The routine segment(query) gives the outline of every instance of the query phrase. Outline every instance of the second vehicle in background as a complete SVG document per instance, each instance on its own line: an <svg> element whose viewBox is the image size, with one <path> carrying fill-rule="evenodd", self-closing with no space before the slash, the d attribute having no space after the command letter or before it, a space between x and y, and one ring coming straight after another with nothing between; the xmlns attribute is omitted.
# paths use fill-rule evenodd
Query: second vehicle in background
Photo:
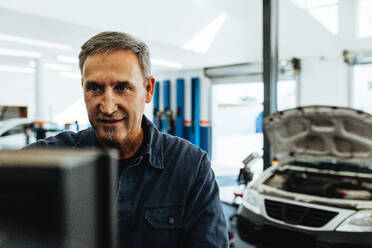
<svg viewBox="0 0 372 248"><path fill-rule="evenodd" d="M0 121L0 149L20 149L26 145L36 141L39 138L44 138L53 135L55 135L63 130L57 128L57 124L50 122L36 122L32 120L25 118L16 118Z"/></svg>

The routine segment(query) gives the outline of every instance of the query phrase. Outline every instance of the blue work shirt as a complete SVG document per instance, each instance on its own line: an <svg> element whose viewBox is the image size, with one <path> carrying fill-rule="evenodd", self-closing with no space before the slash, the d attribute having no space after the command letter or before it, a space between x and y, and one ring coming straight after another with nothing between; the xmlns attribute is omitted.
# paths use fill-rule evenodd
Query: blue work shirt
<svg viewBox="0 0 372 248"><path fill-rule="evenodd" d="M142 127L145 133L141 151L125 168L119 176L118 192L117 199L119 215L119 241L120 247L134 248L139 247L160 248L193 247L228 247L227 228L219 196L219 191L211 165L206 153L186 140L160 132L144 115L142 123ZM97 140L93 129L91 128L76 133L72 132L64 132L56 136L41 140L28 147L62 147L90 149L101 148Z"/></svg>

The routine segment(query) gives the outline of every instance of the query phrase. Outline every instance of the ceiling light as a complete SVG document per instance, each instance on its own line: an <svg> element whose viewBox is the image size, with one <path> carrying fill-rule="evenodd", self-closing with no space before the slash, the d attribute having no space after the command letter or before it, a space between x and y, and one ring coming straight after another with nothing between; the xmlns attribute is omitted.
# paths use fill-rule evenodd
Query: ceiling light
<svg viewBox="0 0 372 248"><path fill-rule="evenodd" d="M10 35L0 33L0 40L13 42L23 44L37 46L41 47L57 49L62 50L72 50L72 47L69 45L41 40L28 38Z"/></svg>
<svg viewBox="0 0 372 248"><path fill-rule="evenodd" d="M224 13L219 16L213 21L203 28L198 34L194 36L194 38L183 45L184 49L200 53L206 53L214 40L218 32L221 28L227 16L227 13Z"/></svg>
<svg viewBox="0 0 372 248"><path fill-rule="evenodd" d="M196 5L200 6L204 6L206 4L205 1L206 0L193 0L192 3L193 1Z"/></svg>
<svg viewBox="0 0 372 248"><path fill-rule="evenodd" d="M29 63L30 68L31 67L35 67L36 66L36 62L33 60L32 59Z"/></svg>
<svg viewBox="0 0 372 248"><path fill-rule="evenodd" d="M0 65L0 71L13 72L30 73L30 74L35 73L35 69L31 68L24 67L8 66Z"/></svg>
<svg viewBox="0 0 372 248"><path fill-rule="evenodd" d="M44 66L45 69L53 70L66 71L71 71L73 69L72 66L68 65L60 64L49 63L45 63ZM30 61L29 64L29 66L34 68L35 66L36 68L36 62L34 61Z"/></svg>
<svg viewBox="0 0 372 248"><path fill-rule="evenodd" d="M25 51L19 50L1 49L0 47L0 55L14 56L21 57L38 58L42 57L41 56L41 54L37 52Z"/></svg>
<svg viewBox="0 0 372 248"><path fill-rule="evenodd" d="M78 64L79 62L78 58L66 56L58 55L56 59L58 60L56 61L70 63L74 64Z"/></svg>
<svg viewBox="0 0 372 248"><path fill-rule="evenodd" d="M154 65L162 66L167 67L175 68L179 69L183 67L183 65L179 63L171 61L164 60L158 59L151 59L151 63Z"/></svg>
<svg viewBox="0 0 372 248"><path fill-rule="evenodd" d="M51 70L66 71L70 71L72 70L72 66L68 65L61 64L45 63L44 67L47 69Z"/></svg>
<svg viewBox="0 0 372 248"><path fill-rule="evenodd" d="M77 78L81 79L81 75L79 73L67 72L62 72L58 75L65 77L73 78Z"/></svg>

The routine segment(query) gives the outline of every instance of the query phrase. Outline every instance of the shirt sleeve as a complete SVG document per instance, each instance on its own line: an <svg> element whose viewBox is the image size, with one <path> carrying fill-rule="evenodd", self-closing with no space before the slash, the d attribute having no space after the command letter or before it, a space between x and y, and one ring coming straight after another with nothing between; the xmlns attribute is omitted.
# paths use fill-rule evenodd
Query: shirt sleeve
<svg viewBox="0 0 372 248"><path fill-rule="evenodd" d="M193 248L204 247L223 248L228 247L228 233L225 218L223 213L222 206L219 195L219 191L211 165L211 164L206 154L204 153L200 161L198 170L195 182L190 193L190 196L185 207L184 225L185 231L185 235L181 242L180 247L188 247Z"/></svg>

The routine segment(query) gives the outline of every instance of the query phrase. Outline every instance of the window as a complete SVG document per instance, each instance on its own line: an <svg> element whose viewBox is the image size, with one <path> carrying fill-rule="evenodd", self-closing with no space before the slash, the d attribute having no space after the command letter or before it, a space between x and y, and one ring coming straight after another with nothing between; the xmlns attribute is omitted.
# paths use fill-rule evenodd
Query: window
<svg viewBox="0 0 372 248"><path fill-rule="evenodd" d="M237 83L215 84L212 88L213 99L212 106L212 121L213 125L212 130L212 158L214 169L217 175L233 175L237 174L242 166L242 160L252 152L256 152L262 155L263 145L263 139L261 121L263 109L263 82L248 82L246 83ZM296 83L294 80L278 81L278 110L282 110L296 107ZM252 171L260 173L262 170L262 162L256 164Z"/></svg>
<svg viewBox="0 0 372 248"><path fill-rule="evenodd" d="M370 0L360 0L358 1L357 12L357 27L358 37L360 38L371 37L372 35L372 28L371 30L372 22L372 1Z"/></svg>
<svg viewBox="0 0 372 248"><path fill-rule="evenodd" d="M352 97L353 101L352 107L358 109L362 110L371 114L372 114L372 106L371 102L372 96L372 64L367 64L365 65L357 65L353 67L353 95Z"/></svg>
<svg viewBox="0 0 372 248"><path fill-rule="evenodd" d="M279 110L283 110L293 108L296 106L296 82L293 80L287 80L285 81L280 81L278 82L277 95L278 102L277 103L277 109Z"/></svg>

